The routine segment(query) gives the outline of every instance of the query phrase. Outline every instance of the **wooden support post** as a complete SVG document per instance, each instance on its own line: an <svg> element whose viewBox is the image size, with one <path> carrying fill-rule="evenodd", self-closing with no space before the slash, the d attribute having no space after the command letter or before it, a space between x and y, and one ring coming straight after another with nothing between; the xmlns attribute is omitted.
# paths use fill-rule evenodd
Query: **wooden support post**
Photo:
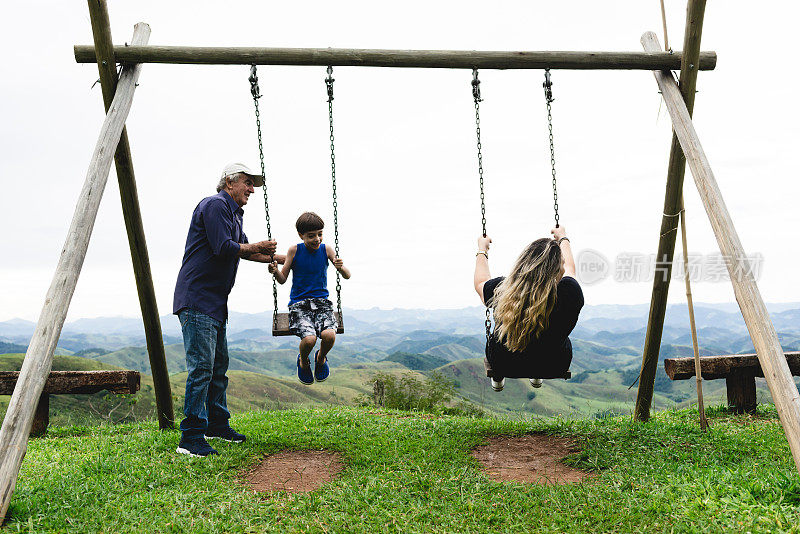
<svg viewBox="0 0 800 534"><path fill-rule="evenodd" d="M681 54L661 51L653 52L555 51L481 51L459 50L396 50L374 49L299 48L216 47L149 46L115 46L112 51L120 63L150 63L228 65L236 64L244 65L349 66L418 68L505 69L518 69L633 70L678 69L681 65ZM92 46L74 45L74 55L77 63L90 63L95 61L95 52ZM703 52L697 64L701 70L713 70L716 65L716 52Z"/></svg>
<svg viewBox="0 0 800 534"><path fill-rule="evenodd" d="M141 66L136 65L123 68L113 101L102 127L57 267L30 343L0 431L0 525L5 517L17 479L22 460L27 450L27 441L35 410L52 365L53 354L60 335L85 257L101 199L105 188L114 153L130 110ZM150 27L140 22L135 28L133 42L137 44L147 43Z"/></svg>
<svg viewBox="0 0 800 534"><path fill-rule="evenodd" d="M39 400L37 404L29 436L40 436L44 435L49 424L49 394L43 391L40 396Z"/></svg>
<svg viewBox="0 0 800 534"><path fill-rule="evenodd" d="M160 321L139 203L127 132L124 127L115 155L116 169L124 217L144 326L149 358L154 384L154 389L160 429L174 428L174 413L171 395L170 381L167 366ZM117 82L116 64L113 49L107 5L105 0L88 0L95 45L97 63L106 111L112 102Z"/></svg>
<svg viewBox="0 0 800 534"><path fill-rule="evenodd" d="M756 413L756 396L755 373L751 370L743 369L734 371L726 378L727 400L728 406L730 410L737 414L752 413Z"/></svg>
<svg viewBox="0 0 800 534"><path fill-rule="evenodd" d="M685 169L685 159L677 137L673 135L670 153L665 197L658 249L656 257L657 267L654 278L636 402L634 412L634 419L644 421L649 419L667 302L679 218ZM690 0L687 7L687 15L683 49L683 60L681 64L680 85L685 104L690 116L693 110L698 69L702 28L706 0Z"/></svg>
<svg viewBox="0 0 800 534"><path fill-rule="evenodd" d="M755 281L751 266L738 236L692 122L681 92L670 71L654 71L655 76L671 118L673 130L678 138L708 216L722 255L727 259L727 265L734 292L752 341L786 435L797 468L800 473L800 394L795 384L777 335ZM655 33L647 32L642 37L642 44L646 50L660 49Z"/></svg>

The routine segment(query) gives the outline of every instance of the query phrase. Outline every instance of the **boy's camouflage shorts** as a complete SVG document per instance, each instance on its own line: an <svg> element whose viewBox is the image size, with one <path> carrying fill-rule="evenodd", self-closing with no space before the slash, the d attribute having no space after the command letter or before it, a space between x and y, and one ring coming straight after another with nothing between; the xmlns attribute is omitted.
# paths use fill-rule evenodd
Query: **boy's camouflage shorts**
<svg viewBox="0 0 800 534"><path fill-rule="evenodd" d="M329 329L337 330L337 323L334 314L332 303L330 300L323 298L311 298L293 304L289 306L289 323L290 331L295 335L301 338L312 336L319 336L322 331Z"/></svg>

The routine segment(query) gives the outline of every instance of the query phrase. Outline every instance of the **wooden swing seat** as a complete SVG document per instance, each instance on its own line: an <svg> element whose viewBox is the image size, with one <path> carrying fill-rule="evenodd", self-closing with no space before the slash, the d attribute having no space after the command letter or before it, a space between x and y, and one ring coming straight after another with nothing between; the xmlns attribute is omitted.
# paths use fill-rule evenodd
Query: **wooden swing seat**
<svg viewBox="0 0 800 534"><path fill-rule="evenodd" d="M287 336L294 335L289 328L289 313L278 313L275 318L273 324L272 335L276 337L281 336ZM342 314L335 310L334 314L337 322L337 327L336 334L342 334L345 332Z"/></svg>
<svg viewBox="0 0 800 534"><path fill-rule="evenodd" d="M487 377L493 378L494 374L490 364L487 358L484 358L484 365ZM563 375L549 378L550 379L571 379L571 373L568 369ZM527 377L530 378L541 378L539 377Z"/></svg>

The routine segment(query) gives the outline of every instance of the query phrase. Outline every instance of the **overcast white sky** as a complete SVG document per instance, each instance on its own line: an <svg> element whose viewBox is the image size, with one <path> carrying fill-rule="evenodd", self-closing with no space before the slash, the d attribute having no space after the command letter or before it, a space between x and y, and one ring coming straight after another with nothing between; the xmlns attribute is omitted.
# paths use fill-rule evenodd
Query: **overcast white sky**
<svg viewBox="0 0 800 534"><path fill-rule="evenodd" d="M453 308L479 304L471 285L476 236L481 232L470 71L338 68L335 100L341 255L354 274L343 286L345 307ZM152 25L151 44L498 50L640 50L639 37L648 29L662 37L659 1L481 2L210 2L196 1L111 1L109 7L115 43L128 41L138 20ZM6 184L1 202L0 319L36 319L51 280L103 118L96 66L75 64L71 45L92 43L89 16L84 2L32 1L4 6L6 24L0 38L7 53L0 78L0 172ZM717 70L699 74L695 123L746 251L764 255L760 287L767 302L800 301L800 288L795 284L798 181L796 154L800 141L796 70L781 51L791 49L800 7L784 2L775 9L756 9L751 1L708 2L701 48L718 52ZM671 129L650 72L554 72L554 114L561 218L576 250L593 249L612 260L621 253L654 254L658 243ZM222 167L232 160L259 166L247 67L144 65L128 126L160 313L169 313L191 212L199 199L211 194ZM553 216L542 71L483 71L482 123L492 273L503 274L526 242L549 233ZM331 226L330 183L323 67L260 67L263 118L274 234L282 250L298 240L292 225L301 211L317 210ZM140 313L113 168L69 318ZM253 312L271 309L271 289L264 266L243 261L229 302L232 310ZM649 302L652 280L622 283L611 279L584 287L587 304ZM686 193L690 251L704 255L719 251L688 170ZM245 230L252 240L265 238L264 209L258 191L245 210ZM666 0L671 45L681 49L686 2ZM734 301L729 283L695 283L695 301ZM671 302L684 301L683 284L672 282ZM281 289L281 307L288 299L288 286Z"/></svg>

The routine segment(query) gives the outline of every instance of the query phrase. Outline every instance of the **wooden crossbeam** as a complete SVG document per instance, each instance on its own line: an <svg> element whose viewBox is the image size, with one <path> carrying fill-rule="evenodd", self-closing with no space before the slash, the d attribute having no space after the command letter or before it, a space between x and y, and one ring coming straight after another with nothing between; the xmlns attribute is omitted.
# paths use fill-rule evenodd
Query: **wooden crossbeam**
<svg viewBox="0 0 800 534"><path fill-rule="evenodd" d="M709 219L722 255L728 259L727 266L736 299L748 330L786 435L798 472L800 472L800 395L793 379L776 332L754 278L748 258L739 238L693 124L679 87L669 71L654 71L656 80L672 122L673 130L678 139ZM646 50L660 49L655 33L647 32L642 37L642 44Z"/></svg>
<svg viewBox="0 0 800 534"><path fill-rule="evenodd" d="M334 66L402 67L409 68L519 69L634 70L679 69L681 65L681 53L657 52L549 51L472 51L450 50L395 50L373 49L230 47L134 46L114 46L113 52L117 61L122 63L217 64L263 65ZM96 57L93 45L74 45L74 53L77 63L93 63ZM698 64L699 70L714 70L717 58L715 52L701 52Z"/></svg>
<svg viewBox="0 0 800 534"><path fill-rule="evenodd" d="M53 354L57 344L87 251L89 242L116 148L132 104L135 89L141 68L137 65L125 67L120 76L115 95L101 130L58 264L24 360L19 377L0 430L0 524L5 517L27 447L27 441L35 410L52 365ZM135 28L133 42L138 44L148 42L150 27L140 22Z"/></svg>

